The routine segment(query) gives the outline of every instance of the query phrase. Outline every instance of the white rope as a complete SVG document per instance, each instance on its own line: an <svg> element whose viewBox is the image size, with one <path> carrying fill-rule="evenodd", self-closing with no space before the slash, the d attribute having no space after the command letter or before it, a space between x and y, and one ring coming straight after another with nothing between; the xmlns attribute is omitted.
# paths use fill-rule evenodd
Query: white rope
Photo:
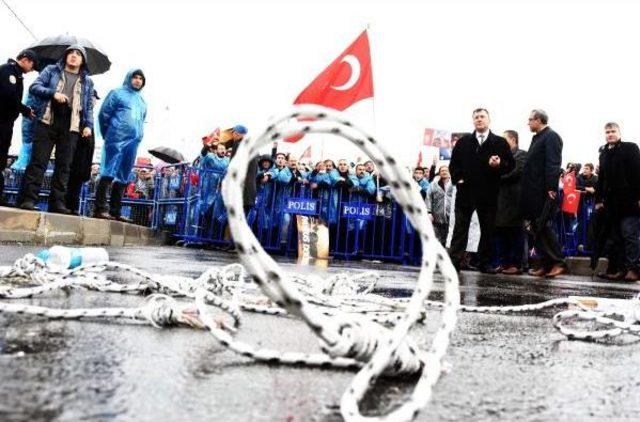
<svg viewBox="0 0 640 422"><path fill-rule="evenodd" d="M456 322L456 312L460 302L457 275L446 253L435 237L427 215L426 207L412 181L406 173L396 165L396 161L376 140L334 112L320 107L302 106L296 111L277 120L255 139L247 139L241 143L223 181L222 191L229 218L229 225L241 260L265 294L277 305L305 321L320 339L324 349L335 358L353 358L364 364L341 399L341 413L346 420L378 420L382 418L366 418L360 414L358 404L377 377L384 373L421 373L410 399L388 415L385 420L410 420L424 407L430 398L432 387L440 376L443 358ZM255 158L260 147L300 132L339 135L360 148L374 161L382 177L389 181L395 198L420 237L423 251L422 265L415 291L405 310L405 314L391 331L371 321L364 321L352 315L339 312L335 315L326 315L313 306L277 264L263 249L248 226L242 210L242 189L249 160ZM436 266L443 273L445 280L445 303L442 326L436 334L429 351L419 351L407 335L409 330L422 315L424 302L431 290ZM289 123L298 119L308 121L303 125Z"/></svg>

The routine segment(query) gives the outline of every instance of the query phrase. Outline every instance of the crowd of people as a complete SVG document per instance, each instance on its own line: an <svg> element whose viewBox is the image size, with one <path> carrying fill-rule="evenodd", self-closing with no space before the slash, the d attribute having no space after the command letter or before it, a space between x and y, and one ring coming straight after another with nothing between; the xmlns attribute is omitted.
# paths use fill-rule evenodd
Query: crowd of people
<svg viewBox="0 0 640 422"><path fill-rule="evenodd" d="M612 122L605 125L606 144L600 149L598 166L571 164L562 172L562 138L548 126L548 116L543 110L534 110L529 117L529 126L534 135L528 152L519 148L519 134L509 129L500 136L491 131L489 111L479 108L472 112L474 131L457 139L448 165L435 160L430 167L418 166L412 170L416 185L426 205L437 239L448 248L453 263L459 270L476 268L485 273L521 274L528 264L530 238L541 263L529 272L536 276L554 277L568 271L552 221L559 210L558 187L562 173L574 173L584 200L593 202L598 222L598 250L609 257L609 266L601 276L605 279L635 281L640 278L640 151L635 143L621 141L620 127ZM111 91L103 101L97 117L104 142L100 165L91 162L94 146L94 108L99 97L87 70L87 56L82 46L75 45L68 48L57 63L45 67L30 87L26 103L22 104L23 74L36 69L38 57L27 49L0 67L0 177L4 177L14 122L21 113L23 117L23 139L34 139L17 201L20 208L34 211L52 151L56 148L48 211L67 214L77 210L82 185L87 182L96 188L94 217L130 221L121 214L123 197L150 199L154 198L155 172L153 168L134 168L138 146L143 138L146 104L141 94L147 80L141 69L134 69L125 76L122 86ZM330 204L320 213L329 225L335 224L338 214L337 200L346 197L382 202L391 200L392 193L372 161L354 162L347 159L318 161L313 167L277 149L276 143L271 154L261 156L250 163L244 188L245 212L250 213L260 203L282 212L283 200L295 186L303 186ZM248 129L240 124L225 130L217 130L203 139L204 147L194 164L199 169L216 173L202 183L203 213L211 213L213 218L223 219L226 215L219 192L219 183ZM468 233L475 227L480 232L476 246ZM267 225L269 217L265 212L260 217Z"/></svg>

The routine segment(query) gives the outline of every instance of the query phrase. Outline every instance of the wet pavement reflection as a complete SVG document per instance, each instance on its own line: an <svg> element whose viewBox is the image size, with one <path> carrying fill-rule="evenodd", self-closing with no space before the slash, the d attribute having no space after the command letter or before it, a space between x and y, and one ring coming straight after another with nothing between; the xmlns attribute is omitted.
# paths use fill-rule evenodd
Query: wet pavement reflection
<svg viewBox="0 0 640 422"><path fill-rule="evenodd" d="M129 324L46 320L37 317L0 314L0 421L63 420L112 420L329 421L339 421L339 398L354 374L348 371L285 367L255 364L220 347L209 334L187 329L162 330ZM569 341L552 329L550 318L554 311L525 315L461 314L446 360L452 367L436 386L430 405L417 420L558 421L640 420L640 345L616 346ZM528 304L570 295L630 298L640 290L639 286L609 285L571 276L552 282L525 277L490 277L466 272L461 279L462 303L475 306ZM112 259L137 266L154 273L197 276L209 266L236 262L232 254L191 249L150 247L110 249ZM246 314L238 338L256 345L290 351L318 351L317 340L307 327L296 320ZM407 298L418 274L414 268L331 262L327 268L317 267L308 270L317 273L378 268L382 272L378 293ZM138 306L141 297L74 291L48 295L25 302L57 307ZM380 379L361 405L363 412L375 416L394 407L411 393L414 380ZM439 312L429 312L427 324L412 331L419 344L428 345L440 324ZM6 265L35 247L0 246L0 264ZM286 271L300 271L293 260L282 260ZM442 285L436 282L432 300L442 299Z"/></svg>

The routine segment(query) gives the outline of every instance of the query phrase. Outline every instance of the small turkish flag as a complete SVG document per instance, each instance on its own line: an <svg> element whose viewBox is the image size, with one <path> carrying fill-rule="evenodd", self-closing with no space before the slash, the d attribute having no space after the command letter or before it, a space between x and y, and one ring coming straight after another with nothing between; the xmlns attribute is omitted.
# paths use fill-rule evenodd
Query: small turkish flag
<svg viewBox="0 0 640 422"><path fill-rule="evenodd" d="M359 101L373 96L373 83L369 42L366 29L361 35L298 95L293 104L316 104L342 111Z"/></svg>
<svg viewBox="0 0 640 422"><path fill-rule="evenodd" d="M577 215L580 202L580 197L581 191L574 190L569 192L565 192L562 203L562 211L569 214Z"/></svg>
<svg viewBox="0 0 640 422"><path fill-rule="evenodd" d="M574 172L572 171L563 176L563 190L566 194L566 192L570 192L576 190L576 177Z"/></svg>

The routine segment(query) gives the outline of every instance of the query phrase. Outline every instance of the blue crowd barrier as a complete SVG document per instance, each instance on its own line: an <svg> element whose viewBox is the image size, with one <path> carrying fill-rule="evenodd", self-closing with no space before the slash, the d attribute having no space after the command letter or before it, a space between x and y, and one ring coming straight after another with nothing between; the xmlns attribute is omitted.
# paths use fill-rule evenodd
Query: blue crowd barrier
<svg viewBox="0 0 640 422"><path fill-rule="evenodd" d="M339 188L313 188L307 183L281 184L271 181L264 185L258 182L258 195L254 206L248 211L247 220L252 230L265 249L271 253L296 256L298 252L298 231L296 221L296 214L314 215L325 222L329 231L329 251L331 256L343 259L367 259L419 265L422 253L420 239L395 201L387 194L381 200L370 195ZM130 218L137 224L165 231L186 242L219 246L229 246L233 243L227 226L227 218L220 188L225 172L198 169L186 163L165 166L156 177L153 197L147 199L123 198L122 215ZM582 198L576 217L559 211L555 225L565 255L586 255L590 254L589 227L594 205L590 198ZM5 196L9 204L15 204L23 174L17 170L5 175ZM83 186L80 205L81 215L92 216L95 205L94 183L88 183ZM52 172L47 171L40 196L40 208L46 210ZM288 200L298 205L312 204L313 213L288 207Z"/></svg>

